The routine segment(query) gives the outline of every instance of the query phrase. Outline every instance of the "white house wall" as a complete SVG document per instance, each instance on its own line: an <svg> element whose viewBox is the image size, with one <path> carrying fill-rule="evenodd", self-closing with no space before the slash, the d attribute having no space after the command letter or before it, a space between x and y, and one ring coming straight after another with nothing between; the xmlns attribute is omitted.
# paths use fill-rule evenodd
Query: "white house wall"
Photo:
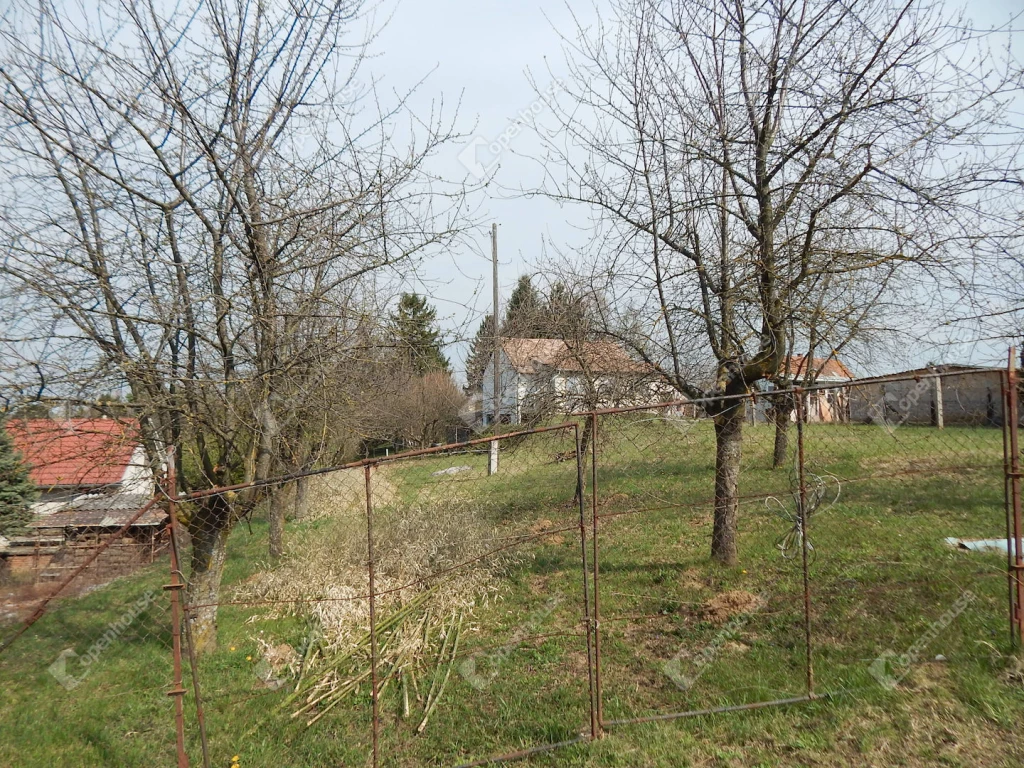
<svg viewBox="0 0 1024 768"><path fill-rule="evenodd" d="M153 474L149 465L144 447L140 445L135 448L131 457L130 461L123 474L119 492L124 494L141 495L152 495L154 488Z"/></svg>

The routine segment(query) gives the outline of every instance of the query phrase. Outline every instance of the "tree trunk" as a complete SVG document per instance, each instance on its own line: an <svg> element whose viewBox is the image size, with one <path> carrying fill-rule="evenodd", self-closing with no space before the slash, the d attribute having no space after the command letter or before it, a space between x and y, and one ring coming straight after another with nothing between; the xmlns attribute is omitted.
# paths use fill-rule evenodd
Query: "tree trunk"
<svg viewBox="0 0 1024 768"><path fill-rule="evenodd" d="M309 498L309 489L310 477L302 477L295 481L294 509L293 514L295 520L302 520L307 518L309 514L310 499Z"/></svg>
<svg viewBox="0 0 1024 768"><path fill-rule="evenodd" d="M788 453L788 433L791 416L795 406L792 395L785 395L776 401L773 407L775 427L774 449L773 453L772 468L777 469L785 465Z"/></svg>
<svg viewBox="0 0 1024 768"><path fill-rule="evenodd" d="M279 487L269 495L267 500L268 510L268 523L269 557L276 560L284 555L284 549L285 508L287 504L285 487Z"/></svg>
<svg viewBox="0 0 1024 768"><path fill-rule="evenodd" d="M260 419L261 425L258 444L258 451L254 479L265 480L271 477L275 449L277 445L278 425L271 408L269 394L260 409L261 413ZM284 523L284 508L279 499L281 488L270 492L267 502L267 510L269 533L269 558L278 559L283 553Z"/></svg>
<svg viewBox="0 0 1024 768"><path fill-rule="evenodd" d="M188 526L192 546L191 569L186 597L190 611L192 640L197 654L209 654L217 649L217 606L226 557L226 547L230 529L231 514L228 502L220 497L213 497L204 501Z"/></svg>
<svg viewBox="0 0 1024 768"><path fill-rule="evenodd" d="M716 455L714 519L711 552L712 559L727 565L735 565L737 561L737 532L738 484L740 469L742 430L744 415L744 403L740 402L715 416Z"/></svg>
<svg viewBox="0 0 1024 768"><path fill-rule="evenodd" d="M580 460L582 465L583 471L582 477L578 479L577 484L572 503L574 506L578 504L579 500L585 489L586 483L586 472L588 464L588 458L593 430L593 421L587 416L581 435L580 444Z"/></svg>

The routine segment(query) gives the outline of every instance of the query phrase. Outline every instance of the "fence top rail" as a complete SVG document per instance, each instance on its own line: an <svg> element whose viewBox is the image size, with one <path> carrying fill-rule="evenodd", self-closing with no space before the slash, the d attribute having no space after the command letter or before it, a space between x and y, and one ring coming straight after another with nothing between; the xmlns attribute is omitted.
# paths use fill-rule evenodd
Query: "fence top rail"
<svg viewBox="0 0 1024 768"><path fill-rule="evenodd" d="M169 501L176 502L189 501L225 493L263 487L349 469L355 469L451 451L513 438L555 431L576 429L578 425L574 420L553 425L497 434L466 441L396 453L389 456L366 458L338 465L296 472L265 479L199 490L167 497Z"/></svg>
<svg viewBox="0 0 1024 768"><path fill-rule="evenodd" d="M558 424L498 434L460 442L402 452L382 457L372 457L332 466L296 472L265 479L194 491L167 498L174 502L189 501L225 493L262 487L349 469L355 469L451 451L529 435L577 428L577 421L566 421ZM789 394L812 393L817 391L854 388L861 385L905 381L916 381L999 372L1003 369L980 368L940 372L885 376L839 382L820 383L805 387L799 386L784 389L728 395L713 395L697 398L686 398L651 404L596 409L572 414L578 418L659 410L673 407L698 406L719 402L752 400Z"/></svg>
<svg viewBox="0 0 1024 768"><path fill-rule="evenodd" d="M979 367L963 370L885 375L839 382L816 383L808 386L795 386L785 389L757 391L728 395L711 395L695 398L685 398L656 403L631 406L613 407L576 412L575 416L584 417L610 415L693 405L699 406L717 402L751 400L755 401L759 398L769 398L790 394L797 395L837 389L853 389L861 386L909 381L916 382L929 379L942 379L983 374L1006 374L1005 369Z"/></svg>

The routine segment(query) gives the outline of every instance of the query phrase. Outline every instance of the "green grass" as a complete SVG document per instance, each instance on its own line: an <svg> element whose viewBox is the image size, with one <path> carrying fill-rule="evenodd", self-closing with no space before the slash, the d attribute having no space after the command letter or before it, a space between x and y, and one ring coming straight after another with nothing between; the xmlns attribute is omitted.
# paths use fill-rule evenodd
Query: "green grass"
<svg viewBox="0 0 1024 768"><path fill-rule="evenodd" d="M1002 557L954 551L944 537L1003 537L1002 434L993 429L904 427L891 435L874 426L810 425L804 438L807 474L838 479L839 501L811 519L811 584L815 685L827 701L658 723L615 726L600 741L537 756L532 763L547 766L737 766L876 765L1015 766L1024 763L1024 685L1006 673L1017 663L1008 646L1005 565ZM792 508L792 469L769 469L773 432L765 426L746 427L741 485L740 564L731 569L708 560L714 445L709 423L673 425L643 417L602 418L600 426L598 487L603 705L608 720L798 696L805 691L802 569L775 547L790 525L768 496ZM477 610L461 641L485 684L480 690L455 673L424 735L413 733L420 717L402 718L398 686L392 684L381 700L382 765L450 765L496 753L572 738L587 728L587 648L580 630L583 586L578 532L531 541L504 575L502 595ZM173 764L174 749L169 620L163 595L100 657L80 686L66 692L46 670L66 646L82 654L131 603L167 581L165 562L79 598L64 600L0 658L0 766L143 766ZM244 768L369 764L369 691L365 688L310 729L287 717L286 690L269 690L258 677L257 635L298 646L309 629L301 619L270 619L262 607L225 605L220 613L220 649L200 667L213 764L226 767L237 753ZM502 470L488 479L484 455L435 456L387 466L374 473L378 515L400 514L406 505L472 498L483 514L512 531L540 530L572 523L576 463L553 461L573 444L571 431L528 439L502 455ZM224 592L264 567L265 526L258 520L233 532ZM898 687L889 691L870 675L870 663L886 650L901 654L930 631L935 635ZM708 603L728 590L760 596L757 608L725 626L708 613ZM189 754L200 765L192 698L186 705ZM671 659L695 681L683 691L664 669ZM975 597L961 614L942 618L966 591ZM431 473L458 464L472 470L438 478ZM303 525L310 536L331 521ZM522 641L522 634L550 636Z"/></svg>

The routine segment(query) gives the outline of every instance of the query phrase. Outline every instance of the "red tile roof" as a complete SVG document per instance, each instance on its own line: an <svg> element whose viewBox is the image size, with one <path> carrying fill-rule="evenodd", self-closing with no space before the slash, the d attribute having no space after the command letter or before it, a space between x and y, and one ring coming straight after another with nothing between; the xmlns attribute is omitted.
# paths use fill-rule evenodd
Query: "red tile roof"
<svg viewBox="0 0 1024 768"><path fill-rule="evenodd" d="M839 359L834 357L824 358L814 357L811 369L817 380L842 379L852 380L854 376L850 371ZM807 357L803 355L795 355L790 357L789 370L789 375L801 380L806 367ZM786 367L784 360L779 373L785 373Z"/></svg>
<svg viewBox="0 0 1024 768"><path fill-rule="evenodd" d="M16 447L30 468L30 477L40 488L98 486L115 484L121 482L135 448L139 443L137 422L110 419L72 419L60 421L45 419L20 420L12 418L5 426Z"/></svg>

